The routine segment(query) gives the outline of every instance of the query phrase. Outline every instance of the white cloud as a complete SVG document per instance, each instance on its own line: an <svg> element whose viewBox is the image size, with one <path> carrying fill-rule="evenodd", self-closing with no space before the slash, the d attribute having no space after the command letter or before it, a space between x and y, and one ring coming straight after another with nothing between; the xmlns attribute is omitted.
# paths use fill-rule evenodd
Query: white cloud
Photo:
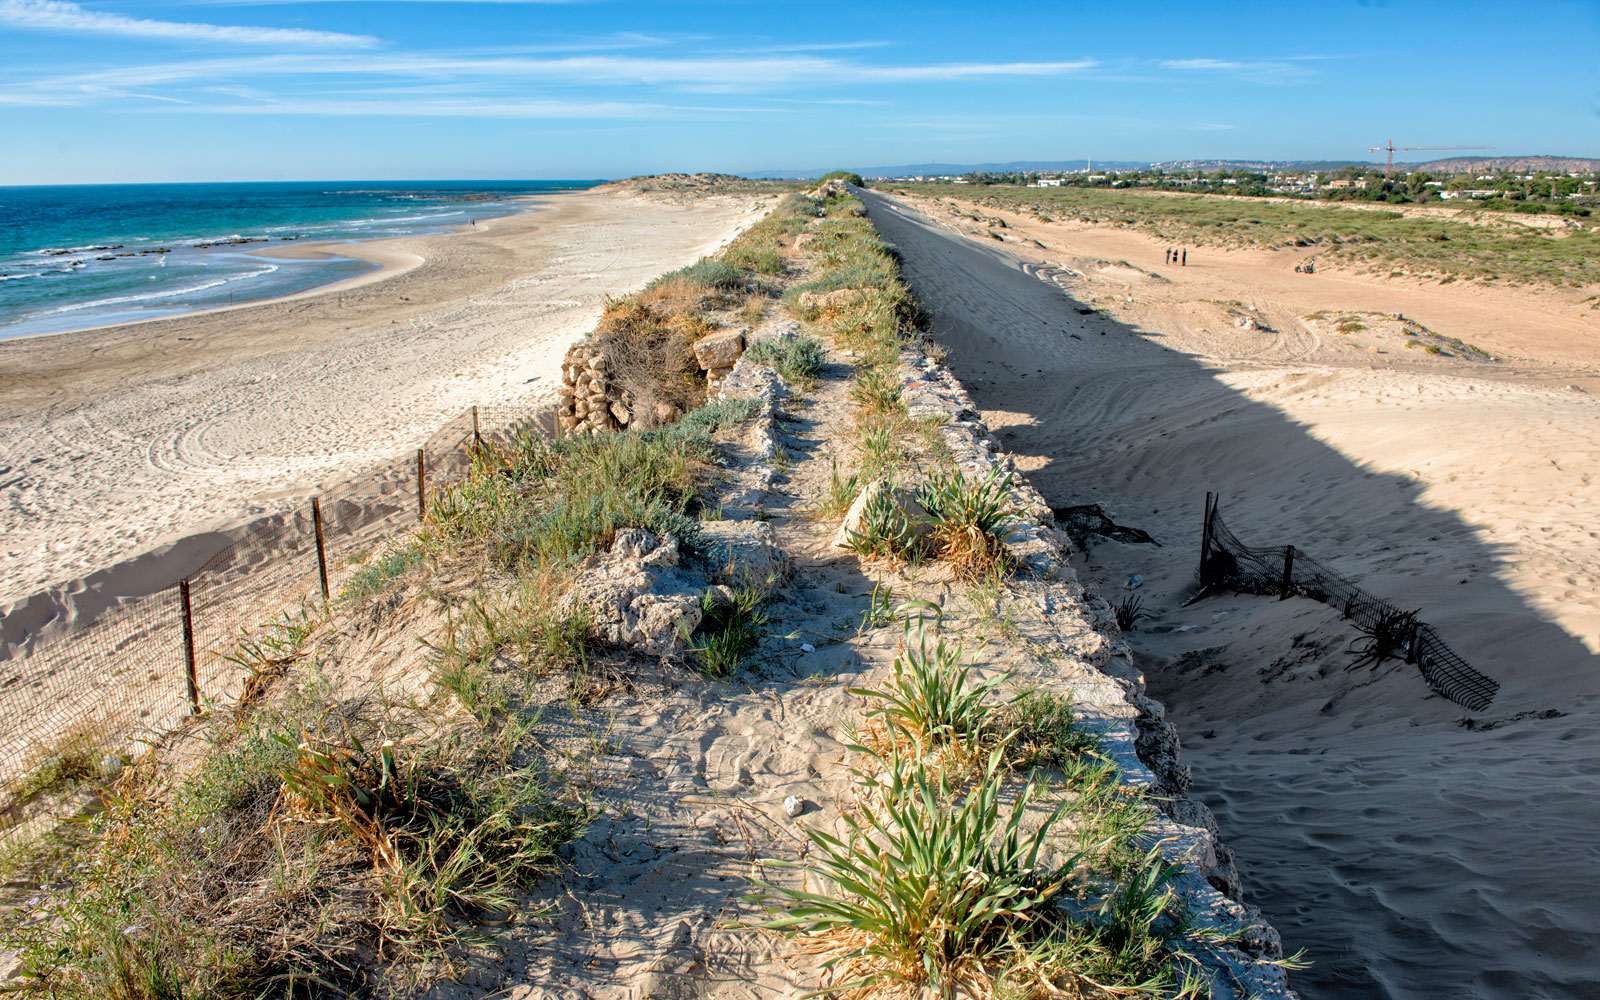
<svg viewBox="0 0 1600 1000"><path fill-rule="evenodd" d="M37 81L41 84L115 81L145 85L200 80L216 84L256 75L401 77L419 79L482 79L501 82L514 79L542 79L561 84L667 85L762 90L798 84L847 85L852 83L950 81L994 77L1068 75L1095 67L1094 60L1051 63L969 63L892 66L870 65L819 56L786 56L653 58L603 55L542 59L509 57L479 58L400 54L324 55L285 54L132 66Z"/></svg>
<svg viewBox="0 0 1600 1000"><path fill-rule="evenodd" d="M231 105L188 105L167 110L222 115L279 115L421 117L524 119L640 119L644 120L714 118L755 113L786 113L781 109L746 107L700 106L636 102L591 102L533 99L529 100L476 98L445 100L408 98L404 100L380 100L300 98Z"/></svg>
<svg viewBox="0 0 1600 1000"><path fill-rule="evenodd" d="M1263 84L1304 82L1317 74L1305 63L1338 57L1312 55L1250 59L1234 59L1205 57L1161 60L1156 64L1164 69L1205 74L1225 74Z"/></svg>
<svg viewBox="0 0 1600 1000"><path fill-rule="evenodd" d="M1209 58L1191 58L1189 59L1172 59L1162 60L1160 64L1163 68L1188 70L1237 70L1247 68L1247 64L1242 62Z"/></svg>
<svg viewBox="0 0 1600 1000"><path fill-rule="evenodd" d="M899 66L860 67L858 71L863 79L893 81L955 80L982 77L1029 76L1049 76L1073 74L1094 68L1099 65L1094 59L1063 62L973 63L939 64L923 66Z"/></svg>
<svg viewBox="0 0 1600 1000"><path fill-rule="evenodd" d="M302 29L219 25L134 18L112 13L89 10L65 0L0 0L0 22L20 27L53 31L82 32L137 38L149 38L251 45L328 48L370 48L380 43L375 37Z"/></svg>

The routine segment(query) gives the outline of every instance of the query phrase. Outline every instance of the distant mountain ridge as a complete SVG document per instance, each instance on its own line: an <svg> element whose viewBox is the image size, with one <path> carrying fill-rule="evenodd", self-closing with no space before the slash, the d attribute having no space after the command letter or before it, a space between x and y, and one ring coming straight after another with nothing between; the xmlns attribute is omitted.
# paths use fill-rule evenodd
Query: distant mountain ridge
<svg viewBox="0 0 1600 1000"><path fill-rule="evenodd" d="M1397 162L1396 166L1408 171L1419 170L1442 173L1464 173L1477 171L1548 172L1600 172L1600 159L1549 155L1524 155L1493 157L1456 157L1423 162ZM1195 159L1158 162L1115 160L1093 160L1092 165L1095 172L1145 170L1155 166L1170 170L1213 170L1226 169L1313 171L1336 171L1348 166L1363 168L1383 168L1384 161L1332 160L1286 160L1280 161ZM1015 173L1080 171L1092 161L1079 159L1059 161L1018 161L966 164L936 162L890 166L844 168L869 178L956 175L974 172ZM818 178L830 169L766 171L758 175L775 178Z"/></svg>

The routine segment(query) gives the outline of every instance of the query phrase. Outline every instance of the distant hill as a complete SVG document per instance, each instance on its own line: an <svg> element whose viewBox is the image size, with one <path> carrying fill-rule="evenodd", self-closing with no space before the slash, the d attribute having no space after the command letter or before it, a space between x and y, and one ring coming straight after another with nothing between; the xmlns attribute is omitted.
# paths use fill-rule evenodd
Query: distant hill
<svg viewBox="0 0 1600 1000"><path fill-rule="evenodd" d="M1508 171L1517 173L1574 171L1588 173L1600 171L1600 159L1537 155L1531 156L1481 157L1460 157L1420 162L1396 161L1395 166L1408 171L1422 170L1434 173L1455 173ZM1172 170L1207 170L1230 169L1312 171L1336 171L1348 166L1367 168L1383 168L1385 161L1328 160L1274 161L1225 160L1191 160L1187 161L1171 161L1159 164L1162 168Z"/></svg>
<svg viewBox="0 0 1600 1000"><path fill-rule="evenodd" d="M800 170L793 169L762 172L759 176L775 178L816 178L834 169L845 169L859 174L866 178L878 177L931 176L971 173L976 171L1000 173L1017 172L1055 172L1084 169L1086 160L1079 159L1067 161L1015 161L1000 163L926 163L871 167L831 167L824 169ZM1095 160L1093 164L1096 170L1128 170L1149 169L1149 161L1103 161Z"/></svg>
<svg viewBox="0 0 1600 1000"><path fill-rule="evenodd" d="M1508 171L1520 173L1576 171L1582 173L1600 172L1600 159L1537 155L1533 156L1488 157L1459 157L1434 161L1420 166L1430 171L1449 173L1463 173L1481 171Z"/></svg>
<svg viewBox="0 0 1600 1000"><path fill-rule="evenodd" d="M1395 163L1407 171L1424 170L1435 173L1573 171L1587 173L1600 172L1600 159L1541 155L1493 157L1457 157L1424 162ZM1205 171L1246 169L1260 171L1288 170L1305 172L1336 171L1348 166L1383 168L1384 161L1335 160L1295 160L1277 161L1196 159L1153 163L1149 161L1095 160L1091 162L1096 172L1146 170L1155 165L1167 170L1200 170ZM956 175L974 172L1012 173L1082 171L1088 161L1079 159L1055 161L1018 161L983 163L925 163L867 167L844 167L867 178ZM790 179L819 177L836 167L823 169L801 170L792 169L763 172L759 176Z"/></svg>

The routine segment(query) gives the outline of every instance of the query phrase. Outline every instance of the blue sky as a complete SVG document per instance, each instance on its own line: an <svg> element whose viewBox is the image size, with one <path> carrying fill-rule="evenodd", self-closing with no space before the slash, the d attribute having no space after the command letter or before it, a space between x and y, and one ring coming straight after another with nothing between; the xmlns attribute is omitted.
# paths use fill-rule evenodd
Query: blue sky
<svg viewBox="0 0 1600 1000"><path fill-rule="evenodd" d="M1211 158L1366 158L1378 143L1494 145L1496 154L1600 155L1600 2L1441 3L1327 0L1317 3L846 3L454 0L178 0L174 2L0 0L0 184L231 180L613 177L671 170L758 171L943 161Z"/></svg>

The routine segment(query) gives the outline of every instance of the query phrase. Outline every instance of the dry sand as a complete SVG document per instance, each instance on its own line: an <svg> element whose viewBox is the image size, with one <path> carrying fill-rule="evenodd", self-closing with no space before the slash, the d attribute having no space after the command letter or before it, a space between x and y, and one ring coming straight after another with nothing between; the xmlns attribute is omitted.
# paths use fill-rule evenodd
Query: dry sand
<svg viewBox="0 0 1600 1000"><path fill-rule="evenodd" d="M615 187L538 198L538 208L456 233L328 248L383 264L383 270L341 285L267 303L108 328L0 342L1 607L57 584L72 592L87 573L223 524L286 509L326 483L414 448L445 420L473 404L534 403L553 395L567 343L591 327L605 297L633 290L654 276L714 251L765 208L766 199L724 196L689 199L645 196ZM135 595L172 582L160 560L145 560L144 579L117 581L122 593ZM319 253L321 248L296 247L282 252Z"/></svg>
<svg viewBox="0 0 1600 1000"><path fill-rule="evenodd" d="M1328 271L1295 274L1302 252L1190 250L1188 267L1165 266L1162 243L1134 232L1038 221L1007 214L1003 245L936 203L869 199L874 223L905 253L907 278L934 316L934 331L991 424L1053 506L1102 502L1120 522L1150 531L1162 548L1100 541L1079 570L1115 601L1133 573L1152 619L1131 635L1137 659L1183 735L1197 795L1216 811L1252 901L1316 966L1290 978L1306 997L1593 997L1591 945L1600 929L1591 889L1600 879L1596 651L1600 649L1600 485L1592 477L1600 462L1600 343L1586 290L1551 292L1429 284ZM1193 585L1203 493L1220 491L1224 520L1250 545L1293 544L1433 624L1448 643L1504 687L1470 729L1466 711L1429 692L1414 668L1394 663L1350 673L1352 631L1334 610L1306 601L1221 595L1180 610ZM1498 363L1408 349L1395 314L1504 358ZM1342 335L1337 327L1356 314L1366 329Z"/></svg>

